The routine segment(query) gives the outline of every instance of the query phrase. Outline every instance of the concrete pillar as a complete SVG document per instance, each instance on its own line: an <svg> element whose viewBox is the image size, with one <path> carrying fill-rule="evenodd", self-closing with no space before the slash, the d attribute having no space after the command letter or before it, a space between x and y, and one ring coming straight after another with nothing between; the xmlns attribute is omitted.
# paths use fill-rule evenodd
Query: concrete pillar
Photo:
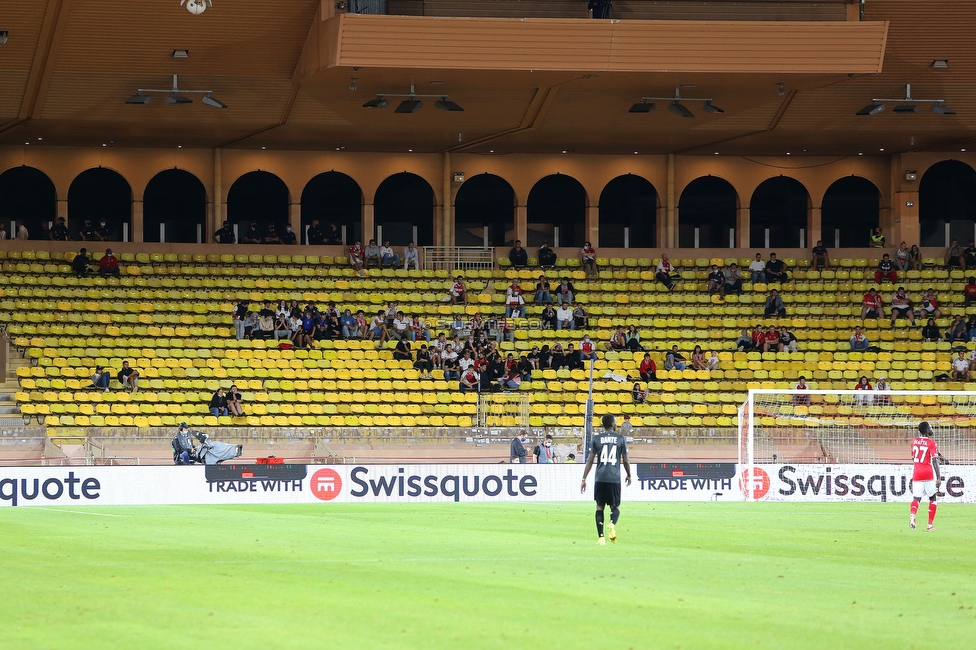
<svg viewBox="0 0 976 650"><path fill-rule="evenodd" d="M586 240L591 242L594 247L599 247L599 206L587 206L585 216L585 226Z"/></svg>
<svg viewBox="0 0 976 650"><path fill-rule="evenodd" d="M292 226L295 233L299 233L301 222L301 203L291 203L289 207L289 221Z"/></svg>
<svg viewBox="0 0 976 650"><path fill-rule="evenodd" d="M374 204L363 204L362 227L362 236L365 243L370 238L375 236L374 215ZM355 242L350 240L348 243L351 245Z"/></svg>
<svg viewBox="0 0 976 650"><path fill-rule="evenodd" d="M665 211L664 228L665 235L664 239L661 243L661 247L673 247L677 245L678 221L677 201L675 194L675 158L674 154L668 154L667 159L667 190Z"/></svg>
<svg viewBox="0 0 976 650"><path fill-rule="evenodd" d="M143 201L133 201L132 207L130 233L130 240L133 242L144 242L144 228Z"/></svg>
<svg viewBox="0 0 976 650"><path fill-rule="evenodd" d="M893 216L893 222L890 237L887 241L889 248L897 248L902 240L910 246L920 241L919 195L917 191L895 192L895 198L892 210Z"/></svg>
<svg viewBox="0 0 976 650"><path fill-rule="evenodd" d="M822 208L818 206L810 208L808 223L808 231L806 241L808 249L816 244L816 241L822 239Z"/></svg>
<svg viewBox="0 0 976 650"><path fill-rule="evenodd" d="M68 221L68 203L66 199L57 199L57 218L64 217L67 225Z"/></svg>
<svg viewBox="0 0 976 650"><path fill-rule="evenodd" d="M221 149L214 148L213 175L214 183L213 187L212 210L208 211L208 222L205 226L205 234L204 241L211 241L212 234L222 226L225 216L222 189L222 174Z"/></svg>
<svg viewBox="0 0 976 650"><path fill-rule="evenodd" d="M435 244L443 246L452 246L454 238L454 214L453 207L451 157L449 152L444 152L442 159L442 201L441 218L439 222L435 224L435 233L440 233L440 242L435 240Z"/></svg>
<svg viewBox="0 0 976 650"><path fill-rule="evenodd" d="M527 207L522 205L516 206L515 215L515 239L523 241L523 247L527 241Z"/></svg>
<svg viewBox="0 0 976 650"><path fill-rule="evenodd" d="M736 246L740 248L750 248L751 238L751 212L749 207L742 207L737 211L736 226Z"/></svg>

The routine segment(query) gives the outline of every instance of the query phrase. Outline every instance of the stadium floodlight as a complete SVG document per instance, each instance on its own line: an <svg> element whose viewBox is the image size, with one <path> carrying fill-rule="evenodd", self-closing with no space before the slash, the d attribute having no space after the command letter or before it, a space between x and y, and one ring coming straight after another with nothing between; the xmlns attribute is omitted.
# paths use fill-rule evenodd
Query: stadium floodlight
<svg viewBox="0 0 976 650"><path fill-rule="evenodd" d="M642 101L632 105L628 112L631 113L649 113L654 111L656 107L653 102L650 103Z"/></svg>
<svg viewBox="0 0 976 650"><path fill-rule="evenodd" d="M918 113L918 106L914 104L901 104L894 107L893 110L894 113Z"/></svg>
<svg viewBox="0 0 976 650"><path fill-rule="evenodd" d="M190 98L174 93L170 93L165 98L165 102L169 104L189 104L193 102Z"/></svg>
<svg viewBox="0 0 976 650"><path fill-rule="evenodd" d="M388 106L387 98L391 97L404 98L393 112L404 114L415 113L423 107L423 101L419 98L436 98L434 105L436 109L454 112L463 112L464 108L455 102L448 99L448 95L419 94L415 93L415 86L411 83L408 93L377 93L376 98L363 104L363 108L384 108Z"/></svg>
<svg viewBox="0 0 976 650"><path fill-rule="evenodd" d="M874 115L883 112L885 109L885 105L880 103L872 103L856 112L856 115L863 116L870 115Z"/></svg>
<svg viewBox="0 0 976 650"><path fill-rule="evenodd" d="M424 106L422 100L410 98L402 101L394 111L396 113L401 113L405 114L410 113L414 113Z"/></svg>
<svg viewBox="0 0 976 650"><path fill-rule="evenodd" d="M227 105L213 97L210 93L204 95L201 101L205 104L211 106L219 108L227 108Z"/></svg>
<svg viewBox="0 0 976 650"><path fill-rule="evenodd" d="M705 101L703 105L703 110L708 113L724 113L725 111L717 106L713 105L711 101Z"/></svg>
<svg viewBox="0 0 976 650"><path fill-rule="evenodd" d="M932 106L932 113L936 114L947 115L955 115L956 111L947 106L942 103L938 103Z"/></svg>
<svg viewBox="0 0 976 650"><path fill-rule="evenodd" d="M702 98L682 97L680 93L681 87L695 87L687 83L675 87L674 95L669 97L641 97L639 102L632 105L628 112L633 113L648 113L655 110L655 101L669 102L667 110L684 118L694 118L695 114L681 102L703 101L703 109L707 114L724 113L724 110L714 105L712 98Z"/></svg>
<svg viewBox="0 0 976 650"><path fill-rule="evenodd" d="M685 118L695 118L694 114L686 107L678 101L673 101L668 107L669 111L678 115Z"/></svg>
<svg viewBox="0 0 976 650"><path fill-rule="evenodd" d="M376 98L368 101L363 104L363 108L384 108L388 106L388 102L378 95Z"/></svg>
<svg viewBox="0 0 976 650"><path fill-rule="evenodd" d="M454 102L447 99L447 97L442 97L441 100L436 101L434 105L438 109L455 112L462 112L465 110L461 106Z"/></svg>
<svg viewBox="0 0 976 650"><path fill-rule="evenodd" d="M891 112L901 114L918 114L919 103L932 104L932 114L949 115L955 115L956 111L944 105L945 99L921 99L913 98L911 94L911 84L906 84L905 98L872 98L872 103L856 112L856 115L874 115L884 111L884 102L898 103Z"/></svg>
<svg viewBox="0 0 976 650"><path fill-rule="evenodd" d="M167 89L138 88L136 94L131 96L126 100L125 104L147 104L151 103L151 97L147 94L152 93L165 94L165 102L168 104L190 104L194 101L184 95L189 94L200 94L204 95L202 102L207 105L222 108L227 108L226 104L212 97L213 90L192 90L180 89L178 85L178 75L172 75L172 87Z"/></svg>
<svg viewBox="0 0 976 650"><path fill-rule="evenodd" d="M141 92L136 94L129 97L125 102L125 104L136 105L143 105L151 103L152 97L148 95L142 94Z"/></svg>

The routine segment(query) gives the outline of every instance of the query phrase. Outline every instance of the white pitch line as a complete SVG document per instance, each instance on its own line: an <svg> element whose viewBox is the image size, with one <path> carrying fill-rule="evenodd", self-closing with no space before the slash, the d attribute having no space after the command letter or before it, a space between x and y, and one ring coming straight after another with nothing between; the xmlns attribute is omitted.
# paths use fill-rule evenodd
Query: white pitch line
<svg viewBox="0 0 976 650"><path fill-rule="evenodd" d="M261 560L261 564L276 564L280 565L295 564L375 564L469 562L474 563L515 562L525 558L519 557L499 557L497 558L360 558L338 559L333 558L317 559L293 559ZM177 561L145 561L73 562L71 566L165 566L199 564L199 560ZM575 561L609 559L613 556L597 556L580 557L549 557L537 558L542 561ZM256 561L249 559L207 559L206 564L225 565L252 564ZM621 556L630 561L666 561L674 558L656 556L646 557ZM31 563L29 567L61 567L64 563ZM0 567L8 566L4 563L0 562Z"/></svg>
<svg viewBox="0 0 976 650"><path fill-rule="evenodd" d="M118 517L122 517L123 515L90 512L88 512L81 510L69 510L47 507L35 508L40 511L53 511L73 514L77 514L95 516Z"/></svg>

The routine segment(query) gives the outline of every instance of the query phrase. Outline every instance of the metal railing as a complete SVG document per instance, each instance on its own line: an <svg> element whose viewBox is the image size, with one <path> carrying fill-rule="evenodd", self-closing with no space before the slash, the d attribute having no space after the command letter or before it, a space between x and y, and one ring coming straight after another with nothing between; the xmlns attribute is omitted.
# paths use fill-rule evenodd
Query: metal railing
<svg viewBox="0 0 976 650"><path fill-rule="evenodd" d="M493 270L495 261L495 247L460 247L424 246L424 270L445 270L449 271L466 270Z"/></svg>

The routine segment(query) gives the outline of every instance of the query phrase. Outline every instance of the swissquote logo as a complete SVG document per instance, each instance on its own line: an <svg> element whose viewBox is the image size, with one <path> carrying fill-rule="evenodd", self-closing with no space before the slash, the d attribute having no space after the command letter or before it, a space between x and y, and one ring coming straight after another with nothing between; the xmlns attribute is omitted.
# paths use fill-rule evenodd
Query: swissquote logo
<svg viewBox="0 0 976 650"><path fill-rule="evenodd" d="M325 468L317 471L311 476L311 491L314 496L320 500L329 501L334 499L340 494L342 487L342 480L339 474L331 468Z"/></svg>
<svg viewBox="0 0 976 650"><path fill-rule="evenodd" d="M757 499L761 499L768 493L771 486L770 478L767 472L762 468L756 467L751 470L747 468L743 472L740 479L740 487L747 498Z"/></svg>

